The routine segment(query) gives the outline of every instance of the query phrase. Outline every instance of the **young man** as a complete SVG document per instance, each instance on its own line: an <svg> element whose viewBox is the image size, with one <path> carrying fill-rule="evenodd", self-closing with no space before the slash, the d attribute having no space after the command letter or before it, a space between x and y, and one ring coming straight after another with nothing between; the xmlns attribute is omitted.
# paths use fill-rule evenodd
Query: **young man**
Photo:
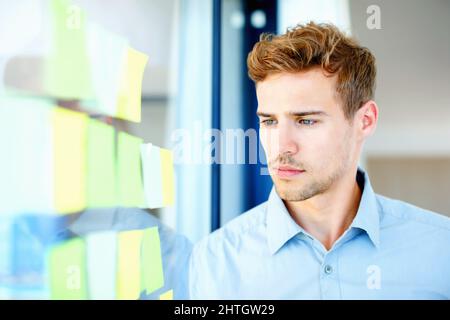
<svg viewBox="0 0 450 320"><path fill-rule="evenodd" d="M373 99L376 71L374 58L370 51L342 33L333 25L309 23L295 28L280 36L263 35L248 56L249 75L256 84L260 125L260 137L267 156L269 170L274 186L268 201L243 214L195 245L190 262L190 299L450 299L450 219L420 208L375 194L366 173L357 166L364 142L375 131L379 110Z"/></svg>

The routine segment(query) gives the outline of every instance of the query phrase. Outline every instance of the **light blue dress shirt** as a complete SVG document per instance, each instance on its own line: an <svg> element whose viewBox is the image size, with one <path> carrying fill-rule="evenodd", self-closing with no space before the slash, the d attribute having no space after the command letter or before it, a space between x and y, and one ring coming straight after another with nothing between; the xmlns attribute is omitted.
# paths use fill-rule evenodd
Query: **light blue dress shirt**
<svg viewBox="0 0 450 320"><path fill-rule="evenodd" d="M359 168L356 179L363 190L358 211L351 225L335 243L329 251L317 240L294 222L274 188L268 201L239 216L195 245L189 263L189 294L191 299L450 299L450 218L405 203L375 194L366 173Z"/></svg>

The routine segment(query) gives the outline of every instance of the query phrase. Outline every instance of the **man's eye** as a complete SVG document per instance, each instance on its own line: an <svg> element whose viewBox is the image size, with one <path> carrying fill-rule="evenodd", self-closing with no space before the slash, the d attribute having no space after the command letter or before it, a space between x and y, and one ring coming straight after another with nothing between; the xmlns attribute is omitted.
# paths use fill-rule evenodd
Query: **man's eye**
<svg viewBox="0 0 450 320"><path fill-rule="evenodd" d="M303 125L310 126L314 125L317 121L310 119L300 119L298 122Z"/></svg>
<svg viewBox="0 0 450 320"><path fill-rule="evenodd" d="M277 121L272 119L269 119L261 121L262 124L268 126L274 125L276 122Z"/></svg>

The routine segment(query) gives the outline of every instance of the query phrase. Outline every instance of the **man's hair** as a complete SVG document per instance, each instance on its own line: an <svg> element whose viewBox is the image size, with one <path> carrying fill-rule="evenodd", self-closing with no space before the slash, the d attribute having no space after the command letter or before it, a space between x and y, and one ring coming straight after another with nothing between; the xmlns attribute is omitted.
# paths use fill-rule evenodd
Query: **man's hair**
<svg viewBox="0 0 450 320"><path fill-rule="evenodd" d="M279 35L264 33L260 36L260 41L256 43L247 58L248 72L249 77L256 83L264 80L267 76L284 72L295 73L315 67L320 67L324 70L326 75L337 75L337 86L336 91L343 104L343 110L347 119L352 119L357 110L365 103L373 98L375 87L376 69L374 56L367 48L360 46L356 40L347 36L332 24L318 24L311 22L305 25L300 24L293 28L289 28L285 34Z"/></svg>

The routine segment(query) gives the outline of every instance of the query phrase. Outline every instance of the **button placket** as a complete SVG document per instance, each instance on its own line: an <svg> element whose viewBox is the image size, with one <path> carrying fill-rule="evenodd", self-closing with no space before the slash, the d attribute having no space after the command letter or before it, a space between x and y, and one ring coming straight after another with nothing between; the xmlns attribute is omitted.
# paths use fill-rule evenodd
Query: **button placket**
<svg viewBox="0 0 450 320"><path fill-rule="evenodd" d="M340 297L339 281L337 271L337 254L336 250L332 250L325 255L323 262L320 267L320 284L322 299L339 299Z"/></svg>

